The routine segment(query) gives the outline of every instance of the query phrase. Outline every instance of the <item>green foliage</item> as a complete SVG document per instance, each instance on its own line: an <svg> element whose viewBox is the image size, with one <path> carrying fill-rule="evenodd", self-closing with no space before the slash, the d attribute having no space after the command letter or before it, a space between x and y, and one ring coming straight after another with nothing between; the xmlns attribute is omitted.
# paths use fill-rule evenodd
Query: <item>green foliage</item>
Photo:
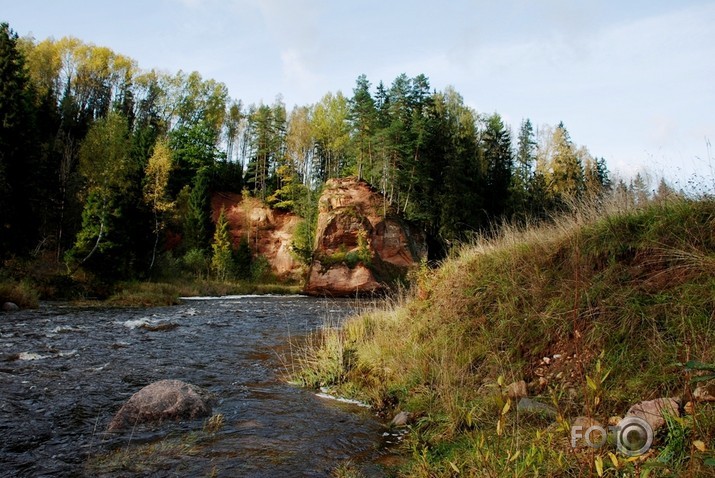
<svg viewBox="0 0 715 478"><path fill-rule="evenodd" d="M218 159L223 158L223 153L216 148L218 140L217 132L206 121L200 120L196 123L183 124L170 132L169 139L169 144L171 148L174 161L174 171L171 178L170 190L174 195L186 184L192 181L199 173L201 169L210 169Z"/></svg>
<svg viewBox="0 0 715 478"><path fill-rule="evenodd" d="M317 156L316 160L317 166L317 176L322 181L335 177L342 177L350 171L350 165L347 150L350 138L349 133L348 118L349 114L348 101L339 91L336 95L328 92L314 108L312 123L312 134L314 139Z"/></svg>
<svg viewBox="0 0 715 478"><path fill-rule="evenodd" d="M254 196L264 200L271 195L274 190L270 175L273 166L279 162L284 148L286 129L286 117L285 106L279 101L274 106L262 105L248 113L249 126L252 132L250 144L249 160L247 166L244 183Z"/></svg>
<svg viewBox="0 0 715 478"><path fill-rule="evenodd" d="M132 200L134 195L138 193L134 179L139 172L138 166L129 155L131 142L126 118L118 113L112 112L106 117L96 122L90 130L81 146L79 170L85 181L85 203L82 215L82 226L76 237L75 246L65 255L76 264L75 269L81 265L106 278L114 278L133 273L131 266L131 234L127 234L126 224L138 219Z"/></svg>
<svg viewBox="0 0 715 478"><path fill-rule="evenodd" d="M12 252L25 253L30 247L34 247L37 226L36 219L39 212L34 203L41 198L36 198L39 173L36 157L37 153L35 143L36 139L34 98L29 89L25 66L25 60L19 48L17 35L10 29L8 23L0 23L0 225L0 258Z"/></svg>
<svg viewBox="0 0 715 478"><path fill-rule="evenodd" d="M250 267L250 274L252 282L260 283L273 282L275 278L273 276L270 263L265 256L259 255L253 258Z"/></svg>
<svg viewBox="0 0 715 478"><path fill-rule="evenodd" d="M568 198L578 198L584 192L584 176L583 165L577 155L576 150L564 125L561 122L554 131L553 136L553 146L554 150L550 165L551 173L551 188L554 193L563 195Z"/></svg>
<svg viewBox="0 0 715 478"><path fill-rule="evenodd" d="M232 245L232 240L226 215L225 209L222 208L219 215L215 230L212 247L213 254L211 260L211 267L215 274L218 280L224 281L233 275L234 269Z"/></svg>
<svg viewBox="0 0 715 478"><path fill-rule="evenodd" d="M312 263L314 250L315 244L314 246L315 225L310 220L304 219L298 223L294 232L291 250L298 259L306 265Z"/></svg>
<svg viewBox="0 0 715 478"><path fill-rule="evenodd" d="M512 179L512 166L513 160L511 148L511 139L510 134L499 115L495 113L487 119L485 130L482 134L480 144L480 153L483 164L487 165L485 181L486 190L485 195L487 214L496 221L505 214L510 192L510 186Z"/></svg>
<svg viewBox="0 0 715 478"><path fill-rule="evenodd" d="M165 283L143 282L131 282L118 285L118 291L113 294L107 299L107 303L113 306L134 307L153 307L175 305L180 303L179 296L179 291L177 287L173 285Z"/></svg>
<svg viewBox="0 0 715 478"><path fill-rule="evenodd" d="M184 236L185 246L189 249L196 249L207 250L212 233L213 225L211 221L210 184L210 173L207 167L203 167L198 170L188 199L188 205L184 222Z"/></svg>
<svg viewBox="0 0 715 478"><path fill-rule="evenodd" d="M210 265L210 262L204 250L195 248L189 250L183 257L182 261L186 270L199 279L203 277L208 277L208 273Z"/></svg>
<svg viewBox="0 0 715 478"><path fill-rule="evenodd" d="M100 191L92 190L87 197L82 215L82 228L77 235L74 248L67 252L66 258L83 263L90 259L94 253L106 253L116 247L115 243L110 242L107 238L112 227L112 223L119 217L120 212L114 205L114 199L103 197Z"/></svg>
<svg viewBox="0 0 715 478"><path fill-rule="evenodd" d="M293 248L302 261L310 262L319 191L326 178L355 175L366 180L384 195L383 215L401 213L427 232L430 260L439 259L456 244L478 234L490 234L501 217L515 217L524 222L534 217L542 220L555 210L566 209L567 195L595 197L610 187L606 165L572 143L563 124L539 137L538 151L531 123L526 119L520 132L516 157L512 157L509 129L498 115L483 116L468 108L456 90L433 91L427 76L400 74L389 83L379 82L374 89L365 75L358 77L350 99L339 93L327 93L315 105L297 106L288 114L280 98L270 105L247 106L230 98L225 85L192 72L165 73L139 69L135 61L108 48L69 38L41 40L19 39L5 23L0 36L0 201L0 254L45 254L59 263L68 247L73 263L103 276L137 277L150 272L155 278L162 275L155 264L163 246L183 252L197 247L208 252L213 232L209 201L212 192L246 190L274 207L290 210L305 218ZM640 203L642 181L636 181L627 193ZM157 168L159 158L170 158L171 174ZM349 264L367 259L350 255ZM177 246L174 242L180 236L185 240Z"/></svg>
<svg viewBox="0 0 715 478"><path fill-rule="evenodd" d="M236 277L240 279L250 279L251 276L253 257L247 237L243 236L237 248L234 252L233 261L235 268Z"/></svg>
<svg viewBox="0 0 715 478"><path fill-rule="evenodd" d="M296 205L294 211L303 218L297 225L293 235L293 240L291 246L291 250L298 259L305 264L310 264L313 259L313 255L315 247L315 237L318 215L318 200L322 191L317 191L312 194L309 190L306 195L302 196L300 200Z"/></svg>
<svg viewBox="0 0 715 478"><path fill-rule="evenodd" d="M695 383L698 382L702 382L711 380L715 380L715 364L707 364L697 361L691 360L683 365L684 370L688 372L700 372L700 374L692 378L691 382Z"/></svg>
<svg viewBox="0 0 715 478"><path fill-rule="evenodd" d="M673 467L680 467L687 458L690 452L692 427L691 418L680 418L666 413L665 418L667 429L662 448L658 456L658 461L665 463Z"/></svg>

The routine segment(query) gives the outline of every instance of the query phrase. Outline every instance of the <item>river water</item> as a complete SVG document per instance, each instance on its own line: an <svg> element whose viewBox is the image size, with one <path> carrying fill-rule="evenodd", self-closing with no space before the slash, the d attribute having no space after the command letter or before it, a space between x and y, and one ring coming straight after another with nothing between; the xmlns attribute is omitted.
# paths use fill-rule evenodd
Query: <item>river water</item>
<svg viewBox="0 0 715 478"><path fill-rule="evenodd" d="M284 382L284 360L291 337L301 337L327 323L335 323L351 312L351 303L303 297L242 296L232 298L189 300L178 306L147 309L85 309L45 303L39 309L0 315L0 476L284 476L329 476L336 466L349 461L358 464L367 476L381 476L380 467L375 464L384 451L384 428L366 408L320 397L311 391ZM112 416L133 393L152 382L166 378L182 380L205 388L217 396L213 412L224 415L224 425L217 434L179 452L160 452L140 465L149 445L181 441L193 430L201 430L203 421L143 427L123 433L104 433ZM106 465L105 457L119 456L123 450L130 458L127 466Z"/></svg>

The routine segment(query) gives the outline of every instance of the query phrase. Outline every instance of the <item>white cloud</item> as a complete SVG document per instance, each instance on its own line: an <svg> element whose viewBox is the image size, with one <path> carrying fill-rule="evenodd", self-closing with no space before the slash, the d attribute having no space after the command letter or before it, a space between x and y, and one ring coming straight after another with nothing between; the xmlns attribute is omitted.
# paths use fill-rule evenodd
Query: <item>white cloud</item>
<svg viewBox="0 0 715 478"><path fill-rule="evenodd" d="M313 93L318 85L322 86L323 81L320 75L316 74L314 69L304 59L300 50L291 48L281 52L282 69L285 81L289 84L295 86L301 91L305 93Z"/></svg>

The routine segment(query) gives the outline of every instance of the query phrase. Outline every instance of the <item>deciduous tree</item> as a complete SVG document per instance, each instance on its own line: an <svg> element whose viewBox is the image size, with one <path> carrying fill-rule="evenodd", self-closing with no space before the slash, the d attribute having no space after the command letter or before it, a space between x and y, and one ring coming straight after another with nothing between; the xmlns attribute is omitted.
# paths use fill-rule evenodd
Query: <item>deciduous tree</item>
<svg viewBox="0 0 715 478"><path fill-rule="evenodd" d="M164 216L173 209L174 203L170 198L168 188L168 184L172 166L171 151L166 140L159 140L155 145L153 153L149 160L145 170L144 201L150 208L152 212L154 221L154 242L149 269L152 270L154 266L160 235L165 225Z"/></svg>

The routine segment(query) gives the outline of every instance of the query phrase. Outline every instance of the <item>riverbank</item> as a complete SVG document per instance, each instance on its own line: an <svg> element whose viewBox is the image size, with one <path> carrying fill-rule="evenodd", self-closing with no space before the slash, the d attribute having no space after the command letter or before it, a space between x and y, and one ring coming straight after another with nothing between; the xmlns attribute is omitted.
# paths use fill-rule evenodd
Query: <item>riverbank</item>
<svg viewBox="0 0 715 478"><path fill-rule="evenodd" d="M265 294L286 295L301 293L302 288L301 284L284 283L265 283L246 281L229 281L195 280L182 279L178 280L153 282L145 281L130 281L111 284L92 284L88 281L72 279L68 277L56 276L42 281L29 278L18 279L8 278L0 282L0 305L7 302L14 303L22 309L38 308L40 300L61 300L76 304L118 307L152 307L179 304L181 297L239 295L252 294L261 295Z"/></svg>
<svg viewBox="0 0 715 478"><path fill-rule="evenodd" d="M395 472L400 476L607 476L704 476L714 472L715 412L713 403L695 399L693 393L706 379L708 364L715 364L715 201L678 200L640 207L612 208L607 213L591 210L557 220L550 226L522 230L504 229L497 239L480 241L457 252L438 269L419 273L414 290L380 311L361 314L338 329L330 329L313 339L311 346L300 352L303 368L295 377L310 387L328 386L339 394L365 400L388 418L403 410L411 416L402 449L410 462ZM606 425L625 415L633 404L661 397L678 397L680 418L673 416L655 435L650 451L632 459L618 453L614 446L571 448L570 429L579 417ZM536 407L517 405L525 395L531 402Z"/></svg>

